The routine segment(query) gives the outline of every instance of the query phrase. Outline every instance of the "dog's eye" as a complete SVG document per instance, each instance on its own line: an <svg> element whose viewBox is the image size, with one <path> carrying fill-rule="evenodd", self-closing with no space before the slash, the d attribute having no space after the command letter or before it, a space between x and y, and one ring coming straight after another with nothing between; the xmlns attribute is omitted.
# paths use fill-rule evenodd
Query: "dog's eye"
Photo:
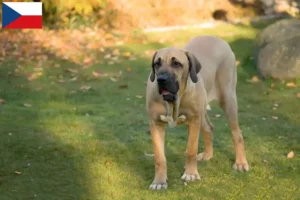
<svg viewBox="0 0 300 200"><path fill-rule="evenodd" d="M155 62L153 66L156 68L158 68L160 66L160 62L156 62L156 64Z"/></svg>
<svg viewBox="0 0 300 200"><path fill-rule="evenodd" d="M181 67L182 66L181 63L180 63L176 61L174 61L173 64L174 67Z"/></svg>

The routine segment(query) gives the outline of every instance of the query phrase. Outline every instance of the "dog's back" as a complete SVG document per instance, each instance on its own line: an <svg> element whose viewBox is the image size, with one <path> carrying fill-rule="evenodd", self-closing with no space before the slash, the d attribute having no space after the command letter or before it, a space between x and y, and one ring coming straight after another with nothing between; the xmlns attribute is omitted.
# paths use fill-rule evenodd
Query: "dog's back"
<svg viewBox="0 0 300 200"><path fill-rule="evenodd" d="M223 88L222 84L226 84L226 82L234 80L231 85L235 87L236 81L235 57L228 43L222 39L214 36L199 36L192 39L183 48L191 52L196 56L200 63L202 67L198 76L201 76L207 93L208 102L214 99L219 99L220 88ZM231 88L230 86L227 87Z"/></svg>

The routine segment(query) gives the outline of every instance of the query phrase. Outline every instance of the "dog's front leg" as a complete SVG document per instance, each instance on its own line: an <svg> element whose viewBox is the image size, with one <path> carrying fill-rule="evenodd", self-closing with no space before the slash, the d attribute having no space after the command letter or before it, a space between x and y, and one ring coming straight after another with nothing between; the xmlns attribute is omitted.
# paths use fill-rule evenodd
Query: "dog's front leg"
<svg viewBox="0 0 300 200"><path fill-rule="evenodd" d="M187 124L188 132L188 142L186 152L186 156L185 171L181 178L183 180L187 182L191 182L201 178L198 172L197 165L198 142L199 137L199 133L201 126L200 120L192 120Z"/></svg>
<svg viewBox="0 0 300 200"><path fill-rule="evenodd" d="M150 127L151 134L154 151L155 169L155 177L152 183L149 188L153 190L167 189L167 170L165 153L164 148L165 128L164 124L160 122L151 122Z"/></svg>

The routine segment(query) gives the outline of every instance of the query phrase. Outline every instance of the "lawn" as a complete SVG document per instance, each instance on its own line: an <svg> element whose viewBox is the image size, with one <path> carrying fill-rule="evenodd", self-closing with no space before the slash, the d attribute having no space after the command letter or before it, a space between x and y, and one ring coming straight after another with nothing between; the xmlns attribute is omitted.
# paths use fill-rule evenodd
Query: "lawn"
<svg viewBox="0 0 300 200"><path fill-rule="evenodd" d="M121 62L108 64L102 55L97 58L99 62L86 68L67 60L52 55L40 66L37 61L29 60L24 65L17 59L5 59L0 66L0 99L4 99L5 103L0 105L0 200L18 200L37 199L46 200L69 199L76 200L121 199L280 199L292 200L300 198L300 99L295 96L300 92L300 87L287 87L286 82L269 80L254 82L248 81L257 74L252 56L253 40L260 29L250 26L221 25L211 29L192 29L162 33L147 34L148 42L140 43L131 42L114 48L124 52L129 52L137 59L121 59ZM251 170L247 173L239 173L231 169L235 157L230 131L222 110L213 102L209 115L214 125L214 158L207 162L199 162L198 169L202 180L185 185L180 179L183 171L187 141L186 127L167 128L166 149L169 185L167 191L150 191L148 188L154 177L154 160L147 154L152 154L152 144L149 132L148 119L145 106L145 82L150 71L151 52L156 49L172 45L182 47L187 40L198 35L217 35L228 41L236 55L238 62L238 84L237 89L240 125L244 135L246 151ZM29 80L24 74L35 73L36 77ZM203 141L200 137L199 152L203 149ZM296 154L289 160L287 154L292 151Z"/></svg>

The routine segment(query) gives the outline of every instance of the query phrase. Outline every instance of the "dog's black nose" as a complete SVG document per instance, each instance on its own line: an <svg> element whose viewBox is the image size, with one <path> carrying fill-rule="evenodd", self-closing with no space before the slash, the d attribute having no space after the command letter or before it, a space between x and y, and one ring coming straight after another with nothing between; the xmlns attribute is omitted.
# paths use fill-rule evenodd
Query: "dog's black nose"
<svg viewBox="0 0 300 200"><path fill-rule="evenodd" d="M167 81L168 77L168 75L164 73L165 74L159 74L157 78L158 83L161 84L165 83Z"/></svg>

